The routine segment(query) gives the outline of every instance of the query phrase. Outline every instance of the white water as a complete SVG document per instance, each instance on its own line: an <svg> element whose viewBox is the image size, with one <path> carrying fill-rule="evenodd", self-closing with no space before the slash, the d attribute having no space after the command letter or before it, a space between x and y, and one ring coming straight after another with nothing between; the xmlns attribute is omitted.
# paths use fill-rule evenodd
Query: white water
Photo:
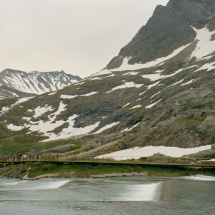
<svg viewBox="0 0 215 215"><path fill-rule="evenodd" d="M158 182L160 183L145 184L137 185L129 185L126 190L125 192L121 193L118 197L113 199L113 200L118 201L155 201L159 200L160 196L161 189L162 185L162 182Z"/></svg>
<svg viewBox="0 0 215 215"><path fill-rule="evenodd" d="M215 177L211 176L199 175L195 175L191 176L184 177L182 178L192 180L205 181L215 181Z"/></svg>
<svg viewBox="0 0 215 215"><path fill-rule="evenodd" d="M138 177L125 177L121 178L89 179L72 179L72 181L65 184L69 179L53 179L51 178L34 181L24 181L16 179L0 178L0 214L5 215L17 214L28 215L66 215L70 214L87 215L103 214L108 215L128 215L132 214L139 215L156 215L160 214L171 215L179 215L184 214L188 215L201 214L213 215L215 210L214 197L215 183L210 181L187 180L182 177L176 178L139 177ZM22 186L23 190L17 188ZM201 178L206 176L197 176ZM8 183L11 185L4 185Z"/></svg>
<svg viewBox="0 0 215 215"><path fill-rule="evenodd" d="M123 202L127 201L131 202L144 201L159 201L161 192L162 185L162 181L156 182L151 182L139 179L139 181L133 182L128 179L124 182L121 181L121 178L114 180L110 179L84 180L72 180L72 183L68 183L72 179L55 179L51 178L36 180L28 180L8 179L2 178L0 181L0 190L7 192L21 192L28 193L27 196L33 191L35 194L35 198L38 198L39 193L48 192L54 192L56 196L58 192L62 194L67 190L69 191L65 196L66 199L68 194L73 200L88 201L110 201ZM99 186L99 189L95 188ZM66 187L63 186L66 185Z"/></svg>
<svg viewBox="0 0 215 215"><path fill-rule="evenodd" d="M61 187L67 183L71 181L72 180L63 180L61 181L51 181L53 182L45 181L40 181L40 183L36 182L35 184L35 180L32 184L31 181L29 184L33 185L30 189L38 190L43 189L56 189Z"/></svg>
<svg viewBox="0 0 215 215"><path fill-rule="evenodd" d="M67 183L71 181L72 180L59 180L51 179L31 180L33 181L29 180L23 181L22 180L18 181L17 180L13 182L12 179L8 179L12 182L5 182L0 183L0 186L4 186L3 190L7 189L8 190L39 190L52 189L56 189L61 187Z"/></svg>

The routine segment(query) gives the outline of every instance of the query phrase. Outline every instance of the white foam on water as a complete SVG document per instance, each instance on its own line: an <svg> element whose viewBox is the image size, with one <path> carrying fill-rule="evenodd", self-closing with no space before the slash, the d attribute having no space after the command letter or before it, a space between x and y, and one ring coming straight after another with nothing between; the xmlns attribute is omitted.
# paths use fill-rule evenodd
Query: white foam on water
<svg viewBox="0 0 215 215"><path fill-rule="evenodd" d="M7 186L6 189L7 190L14 190L18 191L20 190L24 191L29 190L41 190L52 189L56 189L61 187L67 183L71 181L72 180L51 180L51 182L49 178L49 180L29 180L18 182L7 182L0 185ZM11 186L12 185L14 186Z"/></svg>
<svg viewBox="0 0 215 215"><path fill-rule="evenodd" d="M129 185L127 190L126 191L126 192L120 194L120 196L113 200L118 201L159 201L161 192L162 184L162 182L158 182L160 183L145 184L137 185Z"/></svg>
<svg viewBox="0 0 215 215"><path fill-rule="evenodd" d="M23 182L10 182L12 183L8 182L10 183L4 183L0 185L6 186L17 185Z"/></svg>
<svg viewBox="0 0 215 215"><path fill-rule="evenodd" d="M215 181L215 177L211 176L199 175L195 175L191 176L187 176L182 178L192 180L205 181Z"/></svg>
<svg viewBox="0 0 215 215"><path fill-rule="evenodd" d="M30 187L29 189L37 190L46 189L55 189L59 188L67 183L71 181L72 180L64 180L60 181L42 181L42 183L40 183L35 186Z"/></svg>

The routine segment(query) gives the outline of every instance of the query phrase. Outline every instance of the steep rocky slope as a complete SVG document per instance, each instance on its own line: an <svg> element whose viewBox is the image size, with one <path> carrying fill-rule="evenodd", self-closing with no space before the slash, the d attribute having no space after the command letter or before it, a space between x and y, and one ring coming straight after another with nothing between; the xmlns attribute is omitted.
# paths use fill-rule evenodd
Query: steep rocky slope
<svg viewBox="0 0 215 215"><path fill-rule="evenodd" d="M202 0L200 1L192 0L188 1L171 0L166 6L157 6L152 17L149 20L145 27L144 25L132 40L132 41L122 48L118 56L113 59L107 66L108 69L118 68L122 61L124 57L129 59L128 64L143 63L151 61L170 54L176 49L182 46L192 42L195 38L196 34L194 29L202 29L206 25L208 25L210 30L215 30L214 23L214 18L215 4L214 0ZM193 47L190 43L190 48L194 48Z"/></svg>
<svg viewBox="0 0 215 215"><path fill-rule="evenodd" d="M81 80L81 78L77 76L74 76L70 74L66 74L64 71L58 72L33 72L27 73L22 71L7 69L0 73L0 99L6 97L23 97L41 94L43 93L55 91L77 82Z"/></svg>
<svg viewBox="0 0 215 215"><path fill-rule="evenodd" d="M26 101L8 100L2 100L0 104L1 138L11 138L15 135L26 134L34 136L43 142L72 137L78 137L90 134L101 139L110 134L121 134L120 148L128 148L134 146L144 146L153 145L174 146L188 148L214 144L215 138L215 54L215 1L209 0L202 1L198 0L171 0L166 7L158 6L146 26L142 27L132 41L120 51L119 55L111 61L105 69L73 85L53 93L46 93ZM192 7L192 13L189 12Z"/></svg>

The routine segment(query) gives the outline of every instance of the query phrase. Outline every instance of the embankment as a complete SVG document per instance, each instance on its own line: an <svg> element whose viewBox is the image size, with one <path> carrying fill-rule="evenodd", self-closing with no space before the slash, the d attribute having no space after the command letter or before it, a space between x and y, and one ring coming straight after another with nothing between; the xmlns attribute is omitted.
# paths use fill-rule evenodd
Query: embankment
<svg viewBox="0 0 215 215"><path fill-rule="evenodd" d="M45 163L39 162L31 162L29 163L17 164L4 166L0 166L0 176L4 177L8 177L26 179L37 179L47 177L51 177L74 178L76 177L81 178L87 178L92 177L96 178L107 177L115 177L144 176L157 176L168 177L187 176L196 174L200 174L215 175L215 169L213 168L204 169L204 173L200 168L178 167L172 167L171 169L168 167L149 167L134 165L124 164L126 165L101 164L68 164Z"/></svg>

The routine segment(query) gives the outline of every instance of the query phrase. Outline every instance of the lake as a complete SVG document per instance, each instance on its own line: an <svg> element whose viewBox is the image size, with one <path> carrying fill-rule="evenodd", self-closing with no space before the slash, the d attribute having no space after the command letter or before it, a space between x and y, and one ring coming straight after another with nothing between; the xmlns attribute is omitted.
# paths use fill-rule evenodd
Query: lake
<svg viewBox="0 0 215 215"><path fill-rule="evenodd" d="M0 214L5 215L9 214L36 215L66 215L71 214L75 215L92 214L118 215L123 214L130 214L134 215L145 214L155 215L162 214L168 215L185 214L199 214L209 215L215 214L215 177L199 175L195 176L172 178L150 177L133 177L94 179L54 179L54 178L35 180L25 180L6 178L0 178Z"/></svg>

